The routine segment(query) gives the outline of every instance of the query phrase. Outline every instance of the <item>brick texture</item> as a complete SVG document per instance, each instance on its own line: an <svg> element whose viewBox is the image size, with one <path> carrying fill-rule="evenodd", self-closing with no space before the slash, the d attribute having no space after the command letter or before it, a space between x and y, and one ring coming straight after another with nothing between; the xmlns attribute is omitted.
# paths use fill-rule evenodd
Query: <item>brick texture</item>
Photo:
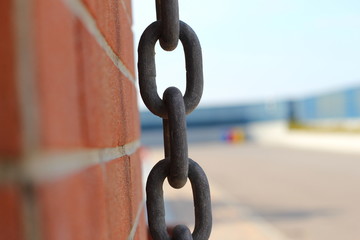
<svg viewBox="0 0 360 240"><path fill-rule="evenodd" d="M109 240L126 239L130 232L132 224L131 194L130 182L129 161L129 157L126 157L117 159L106 164L107 180L107 198L108 206L107 210L108 212L110 235Z"/></svg>
<svg viewBox="0 0 360 240"><path fill-rule="evenodd" d="M122 145L139 137L139 132L138 111L136 105L135 86L123 76L87 31L80 25L79 32L81 33L82 45L81 49L82 53L82 63L83 76L81 80L82 92L82 102L84 114L84 125L86 129L86 144L90 147L112 147Z"/></svg>
<svg viewBox="0 0 360 240"><path fill-rule="evenodd" d="M9 155L11 156L18 155L21 150L21 131L20 120L16 87L15 70L15 48L14 27L12 19L12 0L2 0L0 3L0 21L1 25L0 30L1 41L0 42L0 73L1 71L0 81L0 153L4 155Z"/></svg>
<svg viewBox="0 0 360 240"><path fill-rule="evenodd" d="M42 145L46 148L56 148L60 149L69 148L77 148L84 145L82 134L81 111L79 103L79 92L78 79L79 75L78 56L78 35L76 31L76 18L65 6L62 1L56 0L35 0L36 7L34 11L36 31L35 37L36 47L38 91L39 95Z"/></svg>
<svg viewBox="0 0 360 240"><path fill-rule="evenodd" d="M149 236L150 236L147 229L147 225L145 219L145 208L144 208L140 216L140 219L135 236L134 237L135 240L145 240L150 239Z"/></svg>
<svg viewBox="0 0 360 240"><path fill-rule="evenodd" d="M22 29L25 34L21 40L28 38L33 44L30 59L34 59L33 84L35 91L31 93L38 105L31 109L39 109L37 115L39 130L39 138L38 148L22 152L21 124L27 119L22 119L21 110L28 107L21 101L24 106L20 106L20 97L17 91L16 38L14 20L16 11L14 1L2 0L0 4L0 34L3 38L0 42L0 66L2 74L0 84L0 155L0 159L17 159L24 162L5 162L0 160L0 173L5 169L14 170L8 179L0 175L0 239L12 240L37 239L37 236L25 236L24 228L28 234L40 234L41 239L52 240L109 240L128 239L131 230L135 229L135 240L147 239L142 196L141 163L138 151L129 156L125 155L116 159L111 159L122 155L117 147L126 145L139 140L140 134L140 127L135 84L131 79L127 79L128 71L135 77L133 47L131 0L45 0L19 1L19 8L30 13L30 19L21 19L29 29ZM87 17L75 14L77 7L89 13L96 22L96 26L89 24ZM112 62L118 58L125 66L127 70L121 70ZM116 56L111 59L102 47L109 46ZM89 26L97 29L104 36L92 35ZM23 187L23 184L31 187L31 198ZM137 214L142 208L141 215L137 219ZM106 148L115 148L111 150L101 151ZM51 171L44 174L40 171Z"/></svg>
<svg viewBox="0 0 360 240"><path fill-rule="evenodd" d="M21 193L18 187L14 184L1 184L0 187L0 239L13 240L23 240L23 232L22 212Z"/></svg>
<svg viewBox="0 0 360 240"><path fill-rule="evenodd" d="M100 30L103 34L116 54L117 54L124 63L127 68L134 74L134 64L133 37L131 29L131 6L130 1L126 0L110 0L106 1L98 0L83 0L96 20Z"/></svg>
<svg viewBox="0 0 360 240"><path fill-rule="evenodd" d="M43 239L54 240L72 239L77 240L100 240L107 239L108 234L106 212L106 191L103 172L100 166L94 166L79 173L54 181L38 185L38 199L41 215L41 224L43 231Z"/></svg>
<svg viewBox="0 0 360 240"><path fill-rule="evenodd" d="M139 122L135 87L116 67L93 37L60 0L36 0L38 4L36 10L37 42L38 64L43 67L38 69L39 92L42 133L42 142L45 148L56 149L86 147L113 147L125 144L139 138ZM112 23L112 27L118 31L107 38L122 47L117 53L130 66L134 66L133 55L128 53L133 51L131 28L127 20L112 20L116 14L110 15L109 10L100 10L103 8L122 5L116 1L101 1L102 4L95 2L91 5L99 6L98 15L103 17L97 20L105 30L107 25ZM124 37L130 42L122 42Z"/></svg>
<svg viewBox="0 0 360 240"><path fill-rule="evenodd" d="M126 125L126 142L130 142L135 140L139 138L140 136L140 123L139 114L137 106L137 97L136 90L132 84L128 81L123 81L123 84L121 89L122 103L125 106L129 106L125 108L124 109L124 119L123 119Z"/></svg>
<svg viewBox="0 0 360 240"><path fill-rule="evenodd" d="M99 165L85 169L85 170L57 180L39 184L37 187L38 200L42 219L41 224L43 231L43 238L51 240L73 239L80 240L87 240L91 239L98 240L107 239L105 240L127 239L130 233L132 227L135 223L135 219L142 197L141 176L139 181L140 167L138 153L129 157L125 156L108 162L103 166ZM146 235L143 214L137 232L138 239L145 239ZM130 162L137 164L138 169L131 168Z"/></svg>
<svg viewBox="0 0 360 240"><path fill-rule="evenodd" d="M140 151L137 151L136 153L131 156L130 157L131 182L131 186L132 212L135 214L138 212L140 204L144 204L143 201L142 175L141 166L141 162ZM144 206L140 214L139 225L136 232L135 236L135 240L140 240L147 239L147 229L145 221L145 208ZM135 217L137 216L133 215L133 224L135 224Z"/></svg>
<svg viewBox="0 0 360 240"><path fill-rule="evenodd" d="M130 164L129 168L130 168L131 189L132 189L131 193L132 205L133 212L136 213L141 203L143 198L142 193L143 195L142 186L142 175L141 168L140 155L138 150L137 152L132 155L129 162Z"/></svg>

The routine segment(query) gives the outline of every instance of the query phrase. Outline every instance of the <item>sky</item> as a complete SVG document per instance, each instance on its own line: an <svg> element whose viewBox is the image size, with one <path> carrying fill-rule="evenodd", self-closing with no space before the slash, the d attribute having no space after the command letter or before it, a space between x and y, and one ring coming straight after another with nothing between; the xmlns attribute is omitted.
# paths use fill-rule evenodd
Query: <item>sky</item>
<svg viewBox="0 0 360 240"><path fill-rule="evenodd" d="M204 74L204 91L200 106L229 105L272 100L293 99L343 88L360 85L360 0L354 0L197 0L179 0L180 19L192 27L197 34L202 47ZM156 50L157 78L158 92L161 97L163 91L169 86L178 86L184 94L185 85L185 71L183 50L181 44L172 52L166 52L157 44ZM143 30L151 23L156 20L155 5L155 0L133 0L133 29L136 49ZM141 98L138 105L144 110Z"/></svg>

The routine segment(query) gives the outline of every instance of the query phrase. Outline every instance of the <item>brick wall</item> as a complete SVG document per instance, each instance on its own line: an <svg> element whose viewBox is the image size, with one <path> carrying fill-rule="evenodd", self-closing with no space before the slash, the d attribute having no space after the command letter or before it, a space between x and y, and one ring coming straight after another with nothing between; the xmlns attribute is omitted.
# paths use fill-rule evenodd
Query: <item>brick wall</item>
<svg viewBox="0 0 360 240"><path fill-rule="evenodd" d="M139 154L139 123L136 94L133 50L131 0L0 0L0 7L0 137L0 240L99 240L146 239L141 182L141 166Z"/></svg>

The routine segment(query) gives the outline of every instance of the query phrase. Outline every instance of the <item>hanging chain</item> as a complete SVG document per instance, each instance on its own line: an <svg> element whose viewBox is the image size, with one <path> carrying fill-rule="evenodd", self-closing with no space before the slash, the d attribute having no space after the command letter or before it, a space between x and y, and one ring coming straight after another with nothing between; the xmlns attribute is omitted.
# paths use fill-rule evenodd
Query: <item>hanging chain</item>
<svg viewBox="0 0 360 240"><path fill-rule="evenodd" d="M146 186L148 221L151 235L154 240L207 240L210 235L212 223L210 192L207 178L201 167L194 161L188 157L188 150L186 128L186 115L192 112L196 107L201 99L203 88L203 78L201 46L195 32L185 23L179 20L178 0L156 0L157 20L146 28L141 37L138 48L138 68L140 92L144 103L152 113L163 119L164 144L165 158L157 163L150 172ZM170 238L166 228L164 203L162 186L166 177L173 188L182 188L189 178L192 187L195 215L195 227L192 234L186 225L176 225ZM155 58L155 44L159 40L162 48L167 51L171 51L176 48L180 39L183 46L185 56L186 78L186 88L184 96L178 88L170 87L166 89L161 100L157 92Z"/></svg>

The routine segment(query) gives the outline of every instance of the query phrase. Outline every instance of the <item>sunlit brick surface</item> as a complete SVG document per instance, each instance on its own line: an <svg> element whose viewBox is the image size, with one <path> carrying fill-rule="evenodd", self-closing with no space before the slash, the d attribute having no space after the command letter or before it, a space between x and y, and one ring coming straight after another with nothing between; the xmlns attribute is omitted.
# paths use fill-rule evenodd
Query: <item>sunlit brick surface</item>
<svg viewBox="0 0 360 240"><path fill-rule="evenodd" d="M2 74L0 84L0 176L0 239L13 240L43 239L50 240L89 240L142 239L147 239L142 192L141 167L139 148L140 131L135 82L134 49L133 45L131 0L47 0L15 1L5 0L0 2L0 34L2 38L0 45L0 65ZM19 49L26 50L23 54L19 54Z"/></svg>
<svg viewBox="0 0 360 240"><path fill-rule="evenodd" d="M19 154L21 141L20 136L20 125L18 103L16 86L15 71L16 67L15 65L14 26L11 14L13 9L11 0L2 0L0 3L0 34L1 38L0 45L0 71L1 73L0 80L0 151L6 155L15 155Z"/></svg>
<svg viewBox="0 0 360 240"><path fill-rule="evenodd" d="M0 239L19 240L23 239L23 230L22 215L21 210L22 212L21 193L19 187L14 184L0 184L0 203L1 201L0 208Z"/></svg>

